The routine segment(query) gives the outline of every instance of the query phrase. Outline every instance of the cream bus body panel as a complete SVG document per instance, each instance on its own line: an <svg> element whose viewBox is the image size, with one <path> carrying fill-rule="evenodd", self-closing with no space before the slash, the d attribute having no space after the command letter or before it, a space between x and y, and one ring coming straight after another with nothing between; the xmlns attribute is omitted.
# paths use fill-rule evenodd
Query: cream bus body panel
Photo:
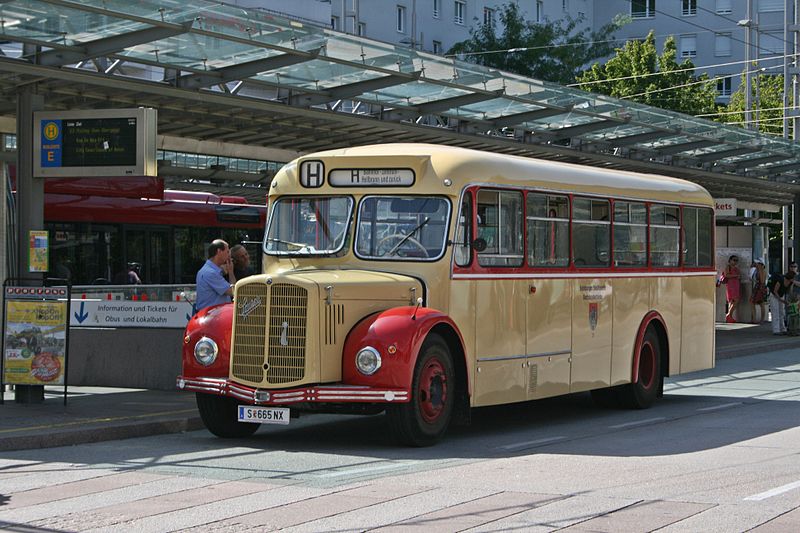
<svg viewBox="0 0 800 533"><path fill-rule="evenodd" d="M618 385L630 382L632 377L632 364L636 338L644 316L650 309L650 287L653 281L651 277L636 277L632 278L617 278L613 280L614 289L613 296L613 333L611 371L610 385Z"/></svg>
<svg viewBox="0 0 800 533"><path fill-rule="evenodd" d="M572 359L570 385L570 392L577 392L604 387L610 385L612 337L612 303L613 289L610 281L601 277L596 278L580 278L573 280L572 345Z"/></svg>
<svg viewBox="0 0 800 533"><path fill-rule="evenodd" d="M681 329L681 358L679 372L683 373L714 367L715 339L714 335L709 335L707 331L714 331L714 303L715 285L713 276L695 276L683 278L683 321Z"/></svg>
<svg viewBox="0 0 800 533"><path fill-rule="evenodd" d="M569 393L571 359L572 357L572 304L573 282L567 279L522 280L527 287L527 353L530 357L526 360L528 400Z"/></svg>
<svg viewBox="0 0 800 533"><path fill-rule="evenodd" d="M676 333L681 332L682 320L682 277L668 276L650 278L650 308L660 314L664 322L667 332L670 357L668 375L674 375L680 373L682 352L680 335Z"/></svg>

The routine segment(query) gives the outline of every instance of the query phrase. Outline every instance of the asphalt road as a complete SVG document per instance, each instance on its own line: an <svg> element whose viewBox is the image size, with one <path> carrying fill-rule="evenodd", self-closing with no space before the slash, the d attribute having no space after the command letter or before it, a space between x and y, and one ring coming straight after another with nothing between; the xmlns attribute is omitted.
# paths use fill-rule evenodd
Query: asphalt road
<svg viewBox="0 0 800 533"><path fill-rule="evenodd" d="M596 408L585 393L552 400L475 410L471 426L453 428L438 446L424 449L398 448L388 436L382 417L309 416L294 420L290 426L264 426L250 439L230 441L214 438L206 430L69 447L5 452L0 457L0 529L19 531L262 531L278 529L293 531L362 531L366 530L485 531L800 531L800 356L796 349L719 361L716 369L669 380L664 400L644 412Z"/></svg>

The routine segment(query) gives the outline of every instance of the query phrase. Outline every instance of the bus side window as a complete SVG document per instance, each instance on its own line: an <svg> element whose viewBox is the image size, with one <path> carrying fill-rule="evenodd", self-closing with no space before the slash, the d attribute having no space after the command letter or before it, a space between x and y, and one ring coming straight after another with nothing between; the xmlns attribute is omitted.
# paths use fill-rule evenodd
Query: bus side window
<svg viewBox="0 0 800 533"><path fill-rule="evenodd" d="M528 244L527 250L529 266L538 267L566 267L569 263L569 200L567 196L561 196L527 193L527 207L526 216Z"/></svg>
<svg viewBox="0 0 800 533"><path fill-rule="evenodd" d="M576 267L607 267L610 262L610 235L609 204L608 200L600 200L584 198L574 198L573 203L573 251L574 263Z"/></svg>
<svg viewBox="0 0 800 533"><path fill-rule="evenodd" d="M647 267L647 220L646 205L642 203L616 201L614 205L614 265L620 267Z"/></svg>
<svg viewBox="0 0 800 533"><path fill-rule="evenodd" d="M465 192L459 212L456 230L455 234L454 255L455 264L459 266L467 266L471 261L471 242L473 237L472 224L473 217L472 208L472 194L468 191Z"/></svg>
<svg viewBox="0 0 800 533"><path fill-rule="evenodd" d="M678 207L652 204L650 208L650 258L651 266L660 267L670 267L679 265L679 236L680 224Z"/></svg>
<svg viewBox="0 0 800 533"><path fill-rule="evenodd" d="M480 266L498 267L515 267L523 265L522 193L515 191L503 191L482 189L477 194L478 237L486 241L486 249L478 254L478 262Z"/></svg>

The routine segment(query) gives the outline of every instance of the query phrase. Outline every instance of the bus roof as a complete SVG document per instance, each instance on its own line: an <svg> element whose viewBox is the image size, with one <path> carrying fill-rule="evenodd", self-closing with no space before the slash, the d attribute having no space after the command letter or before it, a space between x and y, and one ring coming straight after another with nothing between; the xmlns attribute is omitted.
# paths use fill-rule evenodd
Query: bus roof
<svg viewBox="0 0 800 533"><path fill-rule="evenodd" d="M322 159L326 161L326 171L337 168L388 168L387 159L394 165L405 156L421 163L414 169L424 180L426 162L439 178L449 178L454 185L453 190L458 191L471 183L487 183L622 198L713 206L713 199L703 187L691 182L675 178L651 174L644 174L509 155L434 144L394 143L362 146L312 153L299 158L295 163L299 164L305 160ZM401 187L381 187L379 191L396 193ZM298 168L294 165L286 165L287 173ZM308 191L319 193L319 188Z"/></svg>

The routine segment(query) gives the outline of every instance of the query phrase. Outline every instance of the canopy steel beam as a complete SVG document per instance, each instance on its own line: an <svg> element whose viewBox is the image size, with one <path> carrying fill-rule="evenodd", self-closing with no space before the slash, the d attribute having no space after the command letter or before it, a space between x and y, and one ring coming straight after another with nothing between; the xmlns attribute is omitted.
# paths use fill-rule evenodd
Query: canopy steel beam
<svg viewBox="0 0 800 533"><path fill-rule="evenodd" d="M317 49L307 53L301 52L294 54L283 54L212 70L207 73L199 73L182 76L178 78L177 83L178 87L189 89L202 88L237 80L241 80L260 73L277 69L313 60L318 57L321 49Z"/></svg>
<svg viewBox="0 0 800 533"><path fill-rule="evenodd" d="M683 143L681 143L660 147L652 147L652 149L660 155L671 155L696 149L722 144L724 144L724 141L716 140L700 140Z"/></svg>
<svg viewBox="0 0 800 533"><path fill-rule="evenodd" d="M421 72L420 70L410 74L399 74L384 76L331 88L325 90L318 93L309 93L292 96L289 102L292 106L308 107L325 103L336 100L347 99L353 98L368 92L376 91L382 89L415 81L419 79Z"/></svg>
<svg viewBox="0 0 800 533"><path fill-rule="evenodd" d="M566 127L553 130L536 130L537 134L543 134L560 139L574 137L594 131L620 125L622 122L614 120L603 120L601 121Z"/></svg>
<svg viewBox="0 0 800 533"><path fill-rule="evenodd" d="M68 47L49 50L38 54L37 60L38 64L46 66L63 66L98 57L113 54L131 47L164 39L188 32L194 21L192 20L179 25L161 26L148 28L87 42L78 47Z"/></svg>
<svg viewBox="0 0 800 533"><path fill-rule="evenodd" d="M792 157L790 154L774 154L763 157L755 158L733 163L734 167L738 170L745 169L754 169L758 166L767 163L786 160Z"/></svg>
<svg viewBox="0 0 800 533"><path fill-rule="evenodd" d="M567 113L571 111L572 105L565 108L543 108L532 111L503 116L490 120L491 127L500 128L510 126L520 126L527 122L538 120Z"/></svg>
<svg viewBox="0 0 800 533"><path fill-rule="evenodd" d="M750 153L758 152L760 148L746 147L732 149L694 156L692 157L702 162L708 162L712 161L716 162L722 159Z"/></svg>
<svg viewBox="0 0 800 533"><path fill-rule="evenodd" d="M656 140L662 140L666 138L672 137L680 134L680 132L660 131L653 131L638 134L604 139L604 141L609 143L613 146L625 146L627 145L643 143Z"/></svg>

